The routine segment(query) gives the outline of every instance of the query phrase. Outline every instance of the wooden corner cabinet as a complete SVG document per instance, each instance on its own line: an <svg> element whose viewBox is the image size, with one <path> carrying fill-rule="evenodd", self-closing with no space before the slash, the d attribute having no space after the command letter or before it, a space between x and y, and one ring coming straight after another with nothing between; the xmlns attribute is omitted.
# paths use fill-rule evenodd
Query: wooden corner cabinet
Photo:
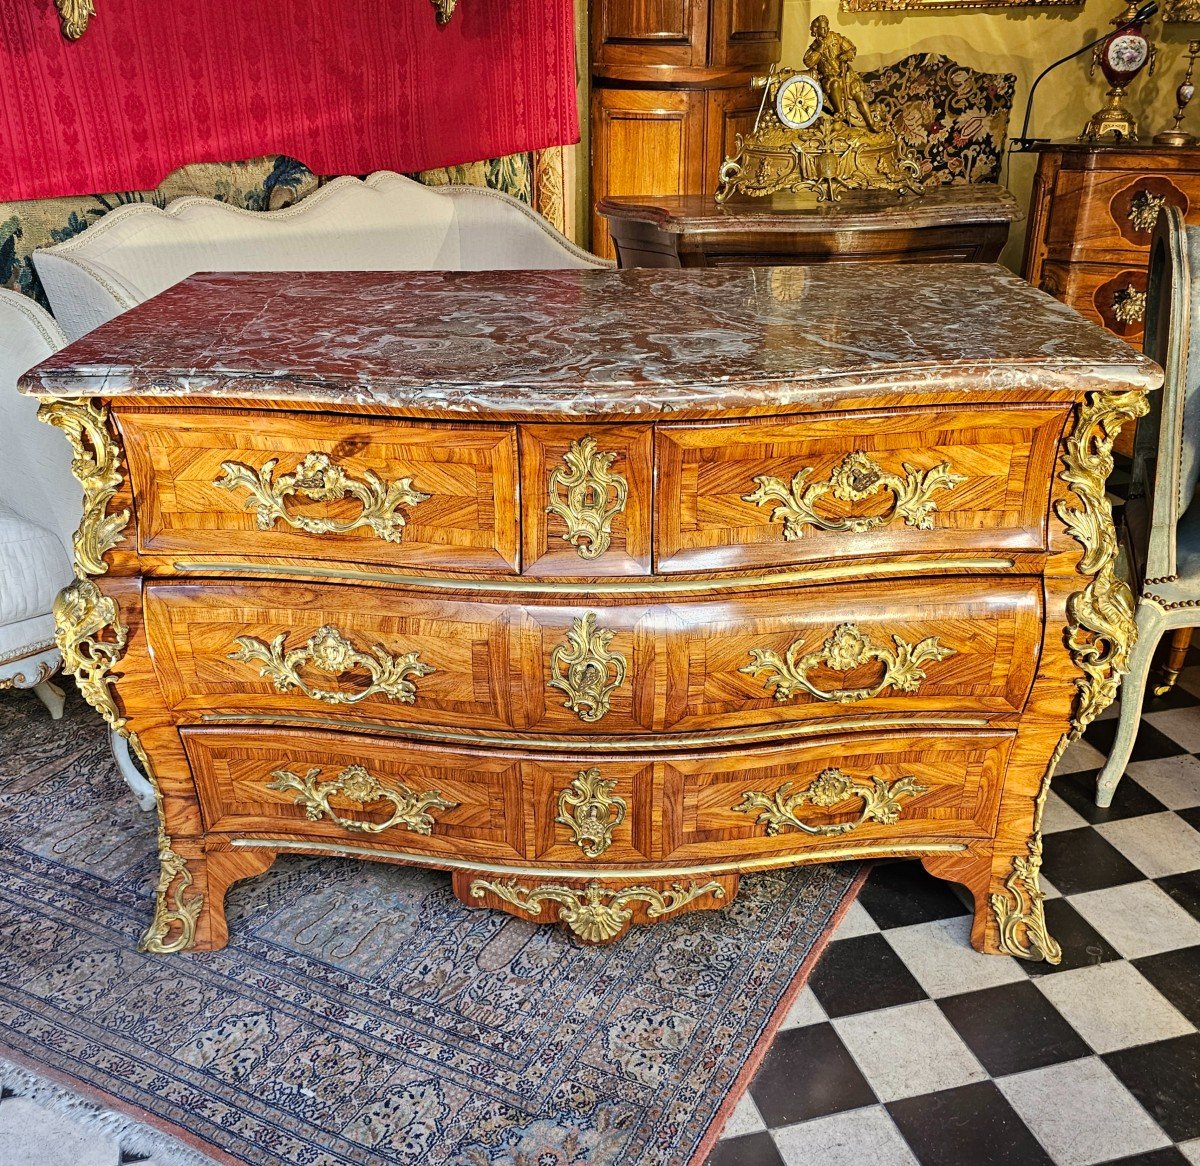
<svg viewBox="0 0 1200 1166"><path fill-rule="evenodd" d="M75 546L77 576L54 608L60 648L84 695L142 758L157 793L160 871L145 949L161 953L226 944L225 889L289 853L371 859L447 870L462 902L566 927L583 942L614 941L629 927L729 905L744 874L803 863L882 856L912 857L974 894L973 943L982 951L1056 960L1039 889L1041 815L1056 759L1112 699L1135 631L1105 491L1113 437L1162 379L1155 365L997 266L959 264L825 265L809 267L441 273L198 274L77 341L22 379L72 444L86 503Z"/></svg>
<svg viewBox="0 0 1200 1166"><path fill-rule="evenodd" d="M751 127L762 94L750 91L749 78L780 58L783 0L595 0L591 6L591 135L593 204L607 195L684 194L713 193L721 161L732 151L735 135ZM603 217L593 214L593 250L608 257L615 255Z"/></svg>

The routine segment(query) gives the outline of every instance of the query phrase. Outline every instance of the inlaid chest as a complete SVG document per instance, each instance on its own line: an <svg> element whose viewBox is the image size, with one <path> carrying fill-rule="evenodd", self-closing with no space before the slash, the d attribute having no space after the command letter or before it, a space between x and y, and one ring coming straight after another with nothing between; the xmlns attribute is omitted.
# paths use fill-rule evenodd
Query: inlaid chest
<svg viewBox="0 0 1200 1166"><path fill-rule="evenodd" d="M743 873L802 862L906 854L975 893L974 943L982 950L1055 959L1038 890L1041 811L1056 757L1111 699L1134 632L1104 488L1113 437L1158 382L1158 370L1119 341L996 267L875 267L532 273L197 276L83 339L25 379L74 446L87 509L76 544L78 577L56 608L61 649L89 701L136 746L158 789L162 871L145 946L160 952L225 944L224 890L287 852L357 856L447 869L462 901L565 925L587 942L616 939L629 925L729 903Z"/></svg>

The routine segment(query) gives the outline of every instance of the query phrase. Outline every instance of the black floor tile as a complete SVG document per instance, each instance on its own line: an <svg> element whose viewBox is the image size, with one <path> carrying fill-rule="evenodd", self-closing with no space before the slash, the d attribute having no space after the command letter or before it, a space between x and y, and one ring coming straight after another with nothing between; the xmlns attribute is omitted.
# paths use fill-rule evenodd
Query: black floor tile
<svg viewBox="0 0 1200 1166"><path fill-rule="evenodd" d="M1132 961L1139 971L1194 1025L1200 1026L1200 945L1162 953Z"/></svg>
<svg viewBox="0 0 1200 1166"><path fill-rule="evenodd" d="M1174 1146L1105 1162L1102 1166L1189 1166L1189 1160Z"/></svg>
<svg viewBox="0 0 1200 1166"><path fill-rule="evenodd" d="M760 1132L720 1141L708 1159L706 1166L784 1166L783 1161L769 1133Z"/></svg>
<svg viewBox="0 0 1200 1166"><path fill-rule="evenodd" d="M1165 877L1155 880L1158 886L1196 918L1200 920L1200 871L1192 871L1186 873Z"/></svg>
<svg viewBox="0 0 1200 1166"><path fill-rule="evenodd" d="M1175 1142L1186 1141L1200 1136L1200 1032L1106 1054L1103 1059L1134 1096Z"/></svg>
<svg viewBox="0 0 1200 1166"><path fill-rule="evenodd" d="M1090 823L1095 824L1164 811L1166 807L1130 777L1123 777L1115 793L1112 806L1103 809L1095 805L1097 769L1062 775L1054 778L1052 788L1072 809Z"/></svg>
<svg viewBox="0 0 1200 1166"><path fill-rule="evenodd" d="M1179 812L1180 816L1190 824L1195 829L1200 830L1200 807L1192 807Z"/></svg>
<svg viewBox="0 0 1200 1166"><path fill-rule="evenodd" d="M933 921L968 914L968 909L948 883L927 873L918 861L897 861L877 864L859 895L859 901L880 928L885 929Z"/></svg>
<svg viewBox="0 0 1200 1166"><path fill-rule="evenodd" d="M942 999L938 1003L943 1012L987 1071L994 1077L1025 1071L1090 1055L1091 1049L1031 981L1019 982Z"/></svg>
<svg viewBox="0 0 1200 1166"><path fill-rule="evenodd" d="M1053 1166L1052 1161L994 1084L988 1081L891 1103L886 1107L922 1166L1040 1166Z"/></svg>
<svg viewBox="0 0 1200 1166"><path fill-rule="evenodd" d="M830 943L812 975L810 985L817 999L830 1017L839 1017L865 1011L871 1011L928 998L900 957L880 934L870 934Z"/></svg>
<svg viewBox="0 0 1200 1166"><path fill-rule="evenodd" d="M1031 976L1041 976L1121 959L1120 955L1073 906L1066 898L1045 900L1044 909L1049 933L1059 943L1063 953L1061 962L1056 966L1045 961L1021 960L1019 965Z"/></svg>
<svg viewBox="0 0 1200 1166"><path fill-rule="evenodd" d="M1143 721L1139 727L1137 739L1130 758L1131 762L1145 761L1188 753L1186 749L1149 723ZM1107 758L1115 739L1118 719L1112 718L1094 721L1085 731L1083 739Z"/></svg>
<svg viewBox="0 0 1200 1166"><path fill-rule="evenodd" d="M766 1124L773 1128L817 1117L875 1104L877 1099L849 1053L831 1025L823 1023L782 1031L778 1034L751 1085L750 1092Z"/></svg>
<svg viewBox="0 0 1200 1166"><path fill-rule="evenodd" d="M1064 895L1076 894L1142 880L1146 876L1095 830L1089 826L1078 829L1052 833L1045 836L1042 874Z"/></svg>

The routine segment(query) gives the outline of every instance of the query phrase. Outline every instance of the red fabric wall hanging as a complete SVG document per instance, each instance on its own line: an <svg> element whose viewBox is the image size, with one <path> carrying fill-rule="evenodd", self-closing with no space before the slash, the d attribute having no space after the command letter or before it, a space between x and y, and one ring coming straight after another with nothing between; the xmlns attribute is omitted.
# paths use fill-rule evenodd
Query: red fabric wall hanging
<svg viewBox="0 0 1200 1166"><path fill-rule="evenodd" d="M52 0L0 0L0 200L151 188L178 165L284 152L321 174L364 173L377 169L412 171L578 141L572 0L460 0L450 23L438 27L431 0L96 0L97 11L81 41L65 41Z"/></svg>

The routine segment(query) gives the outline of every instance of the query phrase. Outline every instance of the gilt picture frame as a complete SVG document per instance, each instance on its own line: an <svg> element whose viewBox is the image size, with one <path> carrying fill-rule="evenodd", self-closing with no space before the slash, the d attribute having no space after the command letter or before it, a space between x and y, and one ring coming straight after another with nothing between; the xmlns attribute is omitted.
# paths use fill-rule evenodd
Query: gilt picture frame
<svg viewBox="0 0 1200 1166"><path fill-rule="evenodd" d="M843 12L877 12L914 11L933 12L955 10L978 10L982 9L1001 10L1017 8L1082 8L1084 0L841 0L839 9Z"/></svg>

